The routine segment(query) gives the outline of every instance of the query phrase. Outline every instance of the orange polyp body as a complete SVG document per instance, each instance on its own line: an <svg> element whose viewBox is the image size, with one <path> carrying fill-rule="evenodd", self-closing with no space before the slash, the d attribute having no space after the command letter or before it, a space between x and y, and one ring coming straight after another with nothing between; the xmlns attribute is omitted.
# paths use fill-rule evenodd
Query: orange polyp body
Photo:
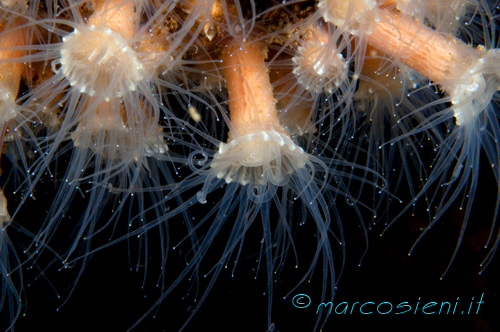
<svg viewBox="0 0 500 332"><path fill-rule="evenodd" d="M223 71L226 79L228 92L231 127L230 138L234 138L236 134L243 136L256 132L273 130L285 133L279 123L275 100L267 69L264 60L264 48L256 44L239 44L236 46L229 46L224 50L222 55L223 65Z"/></svg>
<svg viewBox="0 0 500 332"><path fill-rule="evenodd" d="M0 102L6 98L16 99L19 88L21 77L24 67L23 63L19 62L5 62L0 64L0 93L2 94L0 97ZM25 31L22 29L13 29L0 34L0 44L3 48L7 48L25 45L26 42L25 37ZM6 50L0 51L0 59L14 59L25 55L25 50L10 50Z"/></svg>
<svg viewBox="0 0 500 332"><path fill-rule="evenodd" d="M277 85L274 85L274 92L277 101L276 105L280 116L280 123L289 135L297 135L301 136L307 133L315 133L316 129L312 122L313 109L314 103L310 92L304 89L297 92L299 86L295 78L293 78L295 84L290 88L286 82L283 82ZM282 80L289 72L289 70L279 69L274 69L269 71L270 80L274 83L274 82Z"/></svg>
<svg viewBox="0 0 500 332"><path fill-rule="evenodd" d="M375 27L369 36L368 41L374 47L381 50L390 57L399 61L433 81L442 82L446 90L446 81L451 81L460 77L463 69L467 67L481 56L481 51L471 48L460 40L450 35L440 33L409 17L385 11L385 15Z"/></svg>
<svg viewBox="0 0 500 332"><path fill-rule="evenodd" d="M121 34L125 38L132 38L134 35L135 24L134 26L134 2L129 0L108 0L97 6L99 7L90 18L88 24L97 26L99 25L103 25L112 30Z"/></svg>
<svg viewBox="0 0 500 332"><path fill-rule="evenodd" d="M362 112L369 112L371 121L374 116L383 116L387 110L393 110L395 98L399 98L404 95L405 87L404 77L406 73L402 73L398 65L396 65L390 60L383 53L369 45L367 47L366 54L360 74L359 86L354 96L356 110ZM403 64L405 72L408 68ZM393 115L395 111L391 111Z"/></svg>
<svg viewBox="0 0 500 332"><path fill-rule="evenodd" d="M93 123L93 128L104 128L106 129L119 128L124 126L124 120L125 116L121 110L119 115L117 111L112 109L111 102L101 102L97 107ZM122 109L120 107L116 109Z"/></svg>
<svg viewBox="0 0 500 332"><path fill-rule="evenodd" d="M25 29L2 27L6 30L4 32L0 31L0 46L6 50L0 50L0 59L6 59L8 62L0 62L0 160L4 150L5 136L9 130L9 126L8 122L17 116L17 110L15 104L19 90L22 74L24 70L24 63L14 60L17 58L24 56L26 52L22 50L9 49L18 46L22 46L26 44ZM7 201L4 196L0 187L0 228L11 219L7 209ZM3 172L0 167L0 174ZM14 59L11 63L9 59Z"/></svg>
<svg viewBox="0 0 500 332"><path fill-rule="evenodd" d="M400 94L403 87L401 82L397 74L400 70L397 66L389 64L387 59L384 54L372 46L368 44L366 53L368 57L364 60L361 75L369 78L380 84L380 86L378 86L372 82L362 80L360 84L369 86L373 89L379 90L385 87L392 94Z"/></svg>

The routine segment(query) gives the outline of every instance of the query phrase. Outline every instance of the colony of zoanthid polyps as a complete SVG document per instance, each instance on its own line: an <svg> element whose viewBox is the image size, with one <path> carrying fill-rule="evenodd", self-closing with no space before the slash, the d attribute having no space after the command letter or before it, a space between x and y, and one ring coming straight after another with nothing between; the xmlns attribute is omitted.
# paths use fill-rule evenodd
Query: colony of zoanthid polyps
<svg viewBox="0 0 500 332"><path fill-rule="evenodd" d="M176 326L183 329L202 307L221 274L238 272L238 262L253 257L255 277L265 280L267 323L262 330L274 328L273 311L276 283L285 278L296 278L294 286L280 292L290 294L312 280L322 285L316 298L320 303L333 300L352 237L363 237L366 249L370 232L384 232L404 216L423 210L427 219L409 252L450 209L463 209L460 232L452 234L456 246L441 269L443 276L452 266L472 219L473 203L483 169L495 179L495 195L500 199L500 125L497 113L500 83L500 55L497 32L498 2L486 0L352 0L286 1L234 0L0 0L0 122L1 128L0 253L2 329L13 330L19 316L29 310L28 269L53 288L59 287L50 275L72 270L74 278L60 294L68 302L93 256L100 256L121 242L127 243L130 268L144 269L144 281L155 280L160 290L149 311L137 313L135 328L158 311L162 301L177 299L173 293L187 283L192 307ZM482 269L489 265L498 246L497 203L489 217L489 235L484 239ZM322 328L328 315L319 311L310 328ZM152 256L156 264L147 265Z"/></svg>

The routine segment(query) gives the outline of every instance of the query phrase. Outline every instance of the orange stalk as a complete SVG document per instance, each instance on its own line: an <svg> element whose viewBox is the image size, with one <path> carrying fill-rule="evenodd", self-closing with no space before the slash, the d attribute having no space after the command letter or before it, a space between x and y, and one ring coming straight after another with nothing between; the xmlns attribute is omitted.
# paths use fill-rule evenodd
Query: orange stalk
<svg viewBox="0 0 500 332"><path fill-rule="evenodd" d="M410 17L385 11L385 15L374 28L368 38L369 44L381 50L390 57L398 60L417 71L432 81L442 82L446 90L446 81L450 82L460 77L463 69L475 62L482 54L482 50L471 48L460 40L448 34L444 34L430 28Z"/></svg>
<svg viewBox="0 0 500 332"><path fill-rule="evenodd" d="M247 44L243 46L237 45L228 47L224 50L222 55L223 65L223 71L226 79L229 98L229 106L233 139L235 130L238 135L247 135L259 131L274 130L284 132L279 123L275 100L267 69L264 60L264 48L258 45L252 44Z"/></svg>

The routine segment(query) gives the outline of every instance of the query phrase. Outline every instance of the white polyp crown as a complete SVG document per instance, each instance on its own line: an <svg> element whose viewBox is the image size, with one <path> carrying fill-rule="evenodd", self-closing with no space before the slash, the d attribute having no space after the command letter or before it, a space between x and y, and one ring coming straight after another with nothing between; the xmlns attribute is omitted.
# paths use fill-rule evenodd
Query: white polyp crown
<svg viewBox="0 0 500 332"><path fill-rule="evenodd" d="M461 78L456 81L449 93L454 105L453 110L457 125L465 125L472 124L474 120L490 103L493 96L500 88L500 49L493 49L488 51L464 72Z"/></svg>
<svg viewBox="0 0 500 332"><path fill-rule="evenodd" d="M103 26L97 26L93 26L76 29L70 34L63 38L60 62L62 71L72 86L83 93L108 99L122 96L129 91L135 91L138 84L144 77L143 68L136 53L129 45L127 40L118 33Z"/></svg>
<svg viewBox="0 0 500 332"><path fill-rule="evenodd" d="M277 131L272 130L270 131L262 131L239 137L226 144L222 143L219 148L219 152L214 157L211 167L212 171L220 178L225 179L227 183L234 182L238 182L243 185L250 184L264 184L270 182L278 186L286 185L295 169L304 168L308 160L308 155L285 134Z"/></svg>

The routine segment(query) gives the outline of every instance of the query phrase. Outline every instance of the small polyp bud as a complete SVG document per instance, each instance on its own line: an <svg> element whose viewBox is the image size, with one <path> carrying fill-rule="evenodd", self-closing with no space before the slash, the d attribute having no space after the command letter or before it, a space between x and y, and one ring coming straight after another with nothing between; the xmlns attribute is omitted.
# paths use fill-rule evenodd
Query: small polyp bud
<svg viewBox="0 0 500 332"><path fill-rule="evenodd" d="M309 91L316 93L326 92L327 93L332 93L335 87L339 87L347 78L348 67L347 62L338 50L336 46L336 40L330 40L328 33L319 29L315 29L315 35L303 42L301 46L297 49L297 53L292 59L295 65L294 66L293 72L299 84Z"/></svg>

